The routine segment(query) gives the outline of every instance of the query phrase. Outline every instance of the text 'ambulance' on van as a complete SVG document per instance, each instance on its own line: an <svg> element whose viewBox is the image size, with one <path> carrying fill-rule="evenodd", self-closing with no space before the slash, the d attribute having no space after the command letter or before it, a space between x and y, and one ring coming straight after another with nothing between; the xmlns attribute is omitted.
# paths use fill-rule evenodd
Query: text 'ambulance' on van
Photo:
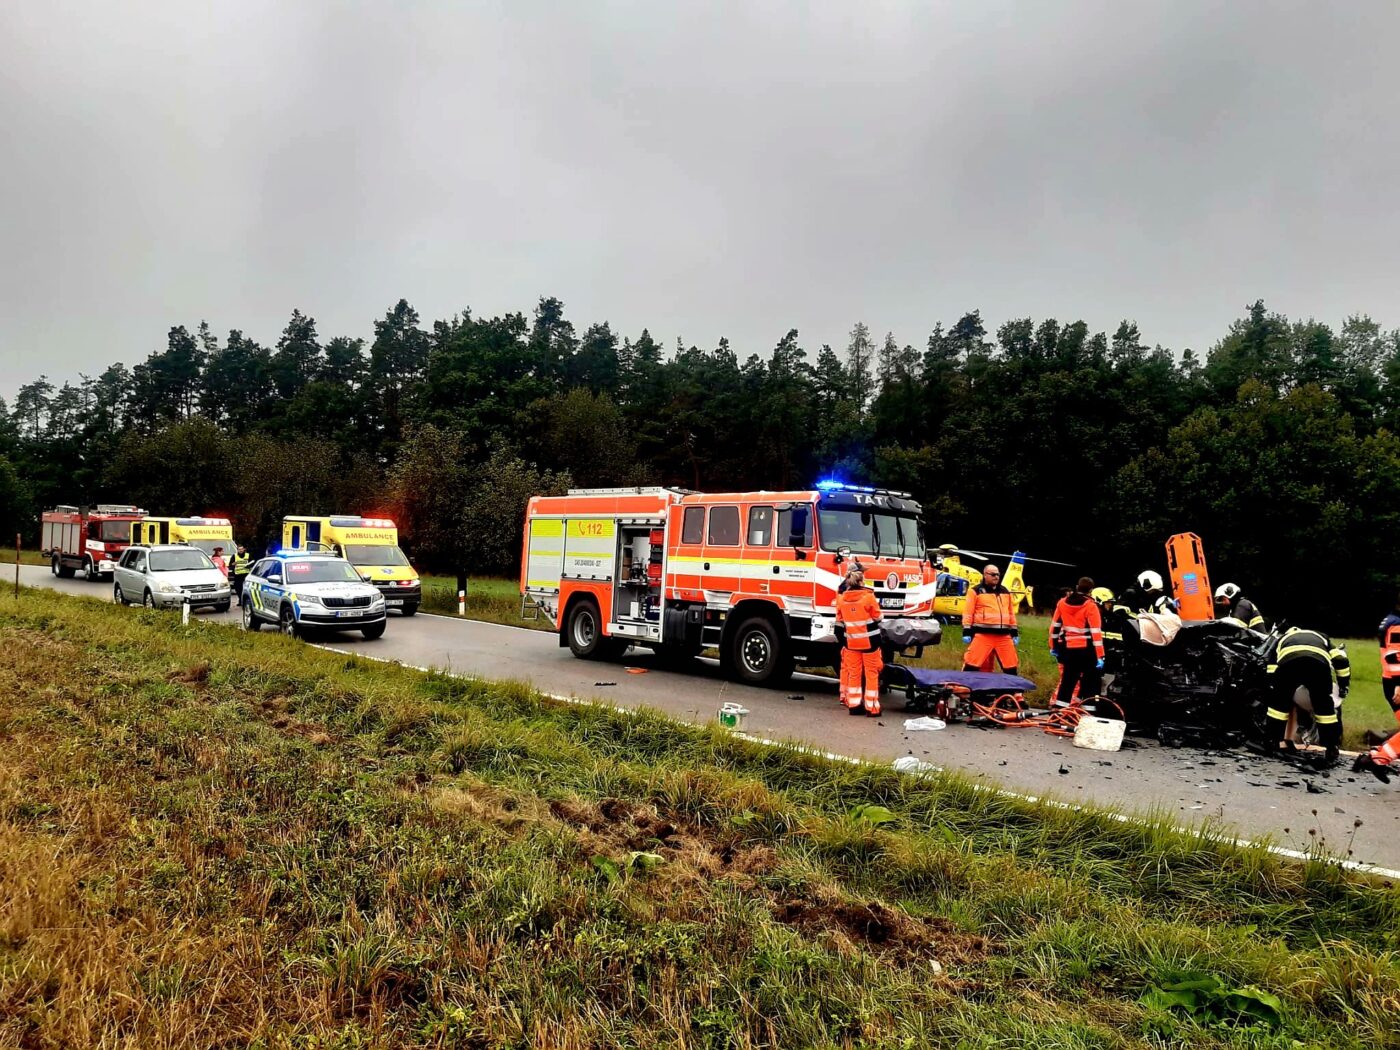
<svg viewBox="0 0 1400 1050"><path fill-rule="evenodd" d="M148 516L141 521L132 525L133 543L148 545L182 544L197 547L212 556L216 548L222 548L226 556L231 558L235 550L232 527L228 518L206 516L177 518Z"/></svg>

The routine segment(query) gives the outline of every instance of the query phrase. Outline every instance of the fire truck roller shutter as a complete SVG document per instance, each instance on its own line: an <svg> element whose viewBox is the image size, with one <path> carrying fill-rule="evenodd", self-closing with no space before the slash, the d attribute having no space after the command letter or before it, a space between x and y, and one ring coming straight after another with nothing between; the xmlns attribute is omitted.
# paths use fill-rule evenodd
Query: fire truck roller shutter
<svg viewBox="0 0 1400 1050"><path fill-rule="evenodd" d="M562 556L562 575L572 579L593 580L613 580L618 527L614 518L570 518L565 521Z"/></svg>
<svg viewBox="0 0 1400 1050"><path fill-rule="evenodd" d="M528 588L557 591L559 587L563 562L563 543L564 523L561 519L535 518L530 524L526 579Z"/></svg>

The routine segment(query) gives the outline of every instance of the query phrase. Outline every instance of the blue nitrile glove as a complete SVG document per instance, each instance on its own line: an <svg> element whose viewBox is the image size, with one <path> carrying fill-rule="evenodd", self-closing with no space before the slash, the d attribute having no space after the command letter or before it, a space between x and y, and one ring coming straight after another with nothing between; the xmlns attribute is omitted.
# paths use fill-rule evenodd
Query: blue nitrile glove
<svg viewBox="0 0 1400 1050"><path fill-rule="evenodd" d="M1013 646L1019 649L1019 636L1012 636Z"/></svg>
<svg viewBox="0 0 1400 1050"><path fill-rule="evenodd" d="M1096 670L1104 670L1105 662L1103 658L1098 658L1096 661Z"/></svg>
<svg viewBox="0 0 1400 1050"><path fill-rule="evenodd" d="M1060 650L1056 649L1052 649L1052 653L1057 663L1063 663L1063 655Z"/></svg>
<svg viewBox="0 0 1400 1050"><path fill-rule="evenodd" d="M962 635L962 640L965 645L970 644L972 640L972 634L968 631L964 631Z"/></svg>

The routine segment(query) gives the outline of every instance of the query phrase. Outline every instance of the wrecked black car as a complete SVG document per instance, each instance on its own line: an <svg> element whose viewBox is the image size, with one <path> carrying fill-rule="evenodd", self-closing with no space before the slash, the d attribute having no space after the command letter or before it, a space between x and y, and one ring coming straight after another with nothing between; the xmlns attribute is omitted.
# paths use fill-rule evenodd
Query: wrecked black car
<svg viewBox="0 0 1400 1050"><path fill-rule="evenodd" d="M1163 744L1226 747L1261 739L1269 685L1267 668L1278 639L1278 630L1267 635L1225 621L1180 621L1177 628L1174 618L1136 617L1117 614L1106 625L1105 698L1120 710L1131 732L1156 735ZM1099 713L1116 714L1111 707Z"/></svg>

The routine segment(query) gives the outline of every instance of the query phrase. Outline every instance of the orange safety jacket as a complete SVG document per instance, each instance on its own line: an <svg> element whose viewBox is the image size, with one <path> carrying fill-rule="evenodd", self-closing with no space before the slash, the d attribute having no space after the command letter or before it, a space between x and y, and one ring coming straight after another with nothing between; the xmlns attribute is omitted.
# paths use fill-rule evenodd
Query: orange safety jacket
<svg viewBox="0 0 1400 1050"><path fill-rule="evenodd" d="M1055 650L1077 650L1087 648L1091 643L1098 658L1103 659L1104 653L1101 614L1097 603L1087 596L1075 593L1065 597L1057 604L1052 620L1050 639L1051 648Z"/></svg>
<svg viewBox="0 0 1400 1050"><path fill-rule="evenodd" d="M1387 628L1381 647L1382 677L1400 677L1400 624Z"/></svg>
<svg viewBox="0 0 1400 1050"><path fill-rule="evenodd" d="M838 595L836 602L836 620L844 629L844 647L856 651L868 651L878 648L879 643L881 611L873 592L863 587L849 589Z"/></svg>
<svg viewBox="0 0 1400 1050"><path fill-rule="evenodd" d="M963 630L976 633L1019 635L1015 609L1017 600L1006 587L1000 584L989 586L984 583L970 589L966 597L963 618Z"/></svg>

